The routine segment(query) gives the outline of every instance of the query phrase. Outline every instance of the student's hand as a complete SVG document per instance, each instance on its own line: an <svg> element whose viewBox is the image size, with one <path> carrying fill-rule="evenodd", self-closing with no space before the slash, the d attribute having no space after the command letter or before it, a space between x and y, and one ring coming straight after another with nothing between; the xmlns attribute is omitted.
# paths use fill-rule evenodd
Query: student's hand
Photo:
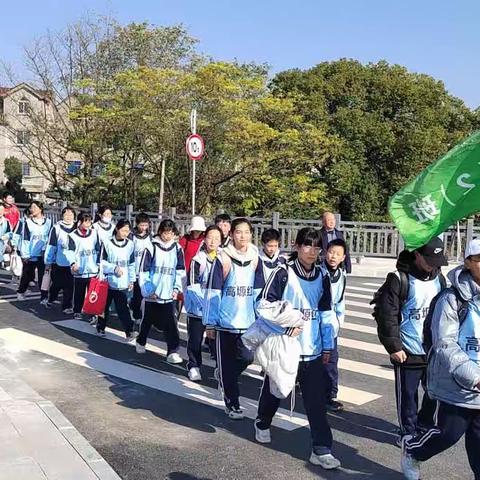
<svg viewBox="0 0 480 480"><path fill-rule="evenodd" d="M402 349L401 351L390 354L390 356L391 360L397 363L403 363L407 360L407 356L405 352Z"/></svg>
<svg viewBox="0 0 480 480"><path fill-rule="evenodd" d="M294 337L295 337L299 336L302 332L302 328L298 327L294 327L294 328L290 334L289 336Z"/></svg>
<svg viewBox="0 0 480 480"><path fill-rule="evenodd" d="M129 291L132 291L133 289L133 283L129 283L128 288Z"/></svg>
<svg viewBox="0 0 480 480"><path fill-rule="evenodd" d="M80 266L76 263L72 265L71 268L72 273L76 273L80 270Z"/></svg>
<svg viewBox="0 0 480 480"><path fill-rule="evenodd" d="M158 297L155 293L149 296L151 297L148 297L152 300L157 300L158 298Z"/></svg>
<svg viewBox="0 0 480 480"><path fill-rule="evenodd" d="M121 268L117 266L116 268L115 266L114 274L118 277L122 277L123 273L124 273L122 268Z"/></svg>
<svg viewBox="0 0 480 480"><path fill-rule="evenodd" d="M206 337L209 339L214 340L216 337L216 331L213 329L207 329L206 332Z"/></svg>
<svg viewBox="0 0 480 480"><path fill-rule="evenodd" d="M322 362L324 365L328 363L330 359L331 353L329 352L323 352L321 358L322 358Z"/></svg>
<svg viewBox="0 0 480 480"><path fill-rule="evenodd" d="M173 300L177 300L178 295L178 291L176 290L174 290L172 294L172 298Z"/></svg>

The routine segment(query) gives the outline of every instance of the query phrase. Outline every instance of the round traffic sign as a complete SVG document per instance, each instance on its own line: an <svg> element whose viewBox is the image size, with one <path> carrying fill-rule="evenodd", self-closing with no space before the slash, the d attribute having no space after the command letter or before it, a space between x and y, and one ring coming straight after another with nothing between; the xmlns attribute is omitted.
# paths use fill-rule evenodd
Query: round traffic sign
<svg viewBox="0 0 480 480"><path fill-rule="evenodd" d="M200 135L196 134L192 134L187 138L186 143L186 150L187 154L191 160L200 160L203 156L205 152L205 144L203 139Z"/></svg>

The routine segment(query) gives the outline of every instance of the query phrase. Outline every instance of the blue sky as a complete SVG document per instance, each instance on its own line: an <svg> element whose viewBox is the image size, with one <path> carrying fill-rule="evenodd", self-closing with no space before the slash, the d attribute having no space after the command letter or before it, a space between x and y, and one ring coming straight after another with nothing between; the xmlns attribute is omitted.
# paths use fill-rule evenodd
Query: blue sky
<svg viewBox="0 0 480 480"><path fill-rule="evenodd" d="M313 0L294 1L280 0L208 0L202 1L176 0L24 0L20 2L2 2L2 27L0 31L0 58L15 63L21 59L22 46L49 29L56 30L77 19L86 12L113 13L121 22L144 21L159 25L183 22L192 34L200 40L200 50L211 55L216 59L267 62L274 72L293 67L308 68L322 61L348 57L365 62L383 60L404 65L411 71L426 73L444 81L448 90L474 108L480 105L480 89L478 85L480 76L480 37L478 33L478 20L480 16L480 1L462 0L455 2L424 0L339 0L335 1Z"/></svg>

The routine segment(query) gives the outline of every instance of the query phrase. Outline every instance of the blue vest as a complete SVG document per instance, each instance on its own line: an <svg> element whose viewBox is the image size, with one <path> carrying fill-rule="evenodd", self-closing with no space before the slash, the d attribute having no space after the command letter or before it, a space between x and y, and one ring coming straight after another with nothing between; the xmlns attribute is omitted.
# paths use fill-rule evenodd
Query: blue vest
<svg viewBox="0 0 480 480"><path fill-rule="evenodd" d="M466 316L463 322L461 323L459 331L458 343L460 347L468 356L471 360L480 365L480 307L476 304L472 302L469 302Z"/></svg>
<svg viewBox="0 0 480 480"><path fill-rule="evenodd" d="M414 355L425 355L423 344L423 328L424 322L429 311L430 304L432 300L441 290L441 285L438 277L432 280L426 281L419 280L409 274L408 276L409 282L408 297L401 310L400 336L402 343L408 352Z"/></svg>
<svg viewBox="0 0 480 480"><path fill-rule="evenodd" d="M148 234L144 237L141 237L134 233L133 238L134 247L135 263L135 268L137 279L140 270L140 266L143 253L146 248L152 249L152 238L150 234Z"/></svg>

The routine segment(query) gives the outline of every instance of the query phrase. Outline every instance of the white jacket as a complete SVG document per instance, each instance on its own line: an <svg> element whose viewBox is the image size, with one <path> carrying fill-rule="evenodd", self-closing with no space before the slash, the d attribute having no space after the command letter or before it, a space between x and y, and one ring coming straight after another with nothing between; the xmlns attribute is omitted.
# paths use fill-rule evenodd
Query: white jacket
<svg viewBox="0 0 480 480"><path fill-rule="evenodd" d="M270 392L278 398L286 398L294 388L301 351L301 346L297 339L285 334L286 329L298 327L302 328L305 322L301 312L293 308L289 302L285 301L270 302L262 300L257 304L258 320L242 335L242 340L246 347L255 351L256 362L261 366L270 380Z"/></svg>

